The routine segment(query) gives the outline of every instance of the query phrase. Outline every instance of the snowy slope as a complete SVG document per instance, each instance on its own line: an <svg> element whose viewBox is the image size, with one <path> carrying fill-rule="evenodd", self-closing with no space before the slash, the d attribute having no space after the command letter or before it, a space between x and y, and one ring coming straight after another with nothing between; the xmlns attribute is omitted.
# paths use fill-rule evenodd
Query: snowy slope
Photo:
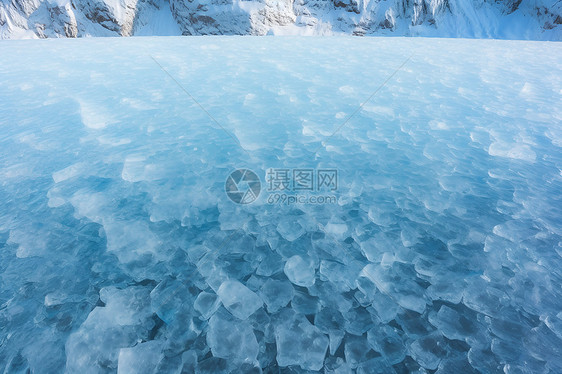
<svg viewBox="0 0 562 374"><path fill-rule="evenodd" d="M1 0L0 5L0 37L4 39L58 37L102 36L161 35L204 35L209 34L262 35L269 34L326 35L342 33L360 35L442 36L448 37L562 40L562 1L558 0L281 0L58 0Z"/></svg>

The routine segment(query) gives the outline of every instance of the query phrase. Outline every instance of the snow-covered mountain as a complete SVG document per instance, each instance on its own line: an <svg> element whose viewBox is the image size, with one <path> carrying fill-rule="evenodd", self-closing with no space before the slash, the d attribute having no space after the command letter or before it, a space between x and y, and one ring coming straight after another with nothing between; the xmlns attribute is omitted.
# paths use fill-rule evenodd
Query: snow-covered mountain
<svg viewBox="0 0 562 374"><path fill-rule="evenodd" d="M0 0L0 39L99 36L240 34L261 35L271 34L282 35L290 34L319 35L334 34L461 37L554 40L562 40L562 0L248 0L10 0Z"/></svg>

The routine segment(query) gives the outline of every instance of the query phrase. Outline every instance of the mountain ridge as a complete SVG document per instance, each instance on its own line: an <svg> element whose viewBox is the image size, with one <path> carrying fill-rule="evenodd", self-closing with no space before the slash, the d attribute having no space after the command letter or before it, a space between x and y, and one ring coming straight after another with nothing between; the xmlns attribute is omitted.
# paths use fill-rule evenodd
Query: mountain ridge
<svg viewBox="0 0 562 374"><path fill-rule="evenodd" d="M102 36L175 35L329 35L337 34L401 36L423 36L547 40L562 40L562 0L312 0L209 0L1 0L0 5L0 39Z"/></svg>

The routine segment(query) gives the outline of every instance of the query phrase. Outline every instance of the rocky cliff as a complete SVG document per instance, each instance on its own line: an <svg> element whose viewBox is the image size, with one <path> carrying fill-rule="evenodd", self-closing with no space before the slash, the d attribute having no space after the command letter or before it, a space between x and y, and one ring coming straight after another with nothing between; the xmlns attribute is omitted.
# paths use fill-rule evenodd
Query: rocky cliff
<svg viewBox="0 0 562 374"><path fill-rule="evenodd" d="M73 0L0 0L0 39L62 37L156 35L181 35L231 34L240 35L295 34L321 35L342 33L360 35L430 36L553 40L562 40L562 0L248 0Z"/></svg>

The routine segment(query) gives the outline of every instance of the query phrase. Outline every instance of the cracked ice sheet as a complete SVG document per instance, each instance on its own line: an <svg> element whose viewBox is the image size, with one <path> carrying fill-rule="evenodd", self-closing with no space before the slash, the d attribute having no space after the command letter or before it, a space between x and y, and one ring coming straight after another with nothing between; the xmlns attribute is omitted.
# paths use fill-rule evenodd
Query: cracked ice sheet
<svg viewBox="0 0 562 374"><path fill-rule="evenodd" d="M0 43L0 322L0 367L3 371L82 372L178 371L239 372L289 365L295 369L412 371L416 369L502 371L561 372L561 340L562 170L561 47L558 43L400 38L296 38L198 37L16 41ZM224 181L232 169L251 168L263 179L267 167L338 168L338 204L285 206L266 205L264 194L252 205L236 206L224 195ZM415 51L411 60L334 137L327 139L407 57L406 50ZM153 62L151 54L225 129L216 124ZM239 329L225 335L229 322Z"/></svg>

